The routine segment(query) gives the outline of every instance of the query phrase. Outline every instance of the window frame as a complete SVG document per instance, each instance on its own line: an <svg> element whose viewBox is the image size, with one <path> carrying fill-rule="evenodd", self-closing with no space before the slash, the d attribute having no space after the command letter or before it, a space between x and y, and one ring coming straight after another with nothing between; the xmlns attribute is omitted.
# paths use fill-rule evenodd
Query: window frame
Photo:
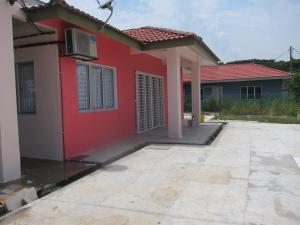
<svg viewBox="0 0 300 225"><path fill-rule="evenodd" d="M79 64L88 66L88 76L89 84L88 88L89 98L89 109L81 110L80 110L78 106L79 102L78 88L77 71L76 69L76 76L77 94L77 109L79 113L99 112L105 111L109 111L118 110L118 104L117 85L117 72L116 67L109 66L101 64L86 62L80 60L76 60L76 68ZM102 73L103 69L109 69L113 71L114 93L113 91L114 97L114 107L110 108L105 108L102 101L102 108L100 109L93 109L92 104L93 99L92 95L92 91L91 86L92 88L91 82L92 80L90 76L91 74L92 67L97 67L101 69L101 83L103 86L102 79ZM103 87L102 89L102 95L103 93ZM103 95L102 98L103 100Z"/></svg>
<svg viewBox="0 0 300 225"><path fill-rule="evenodd" d="M36 79L35 70L36 72L34 60L27 60L29 61L24 61L16 62L15 65L15 75L16 91L17 109L18 116L19 115L36 115L38 110L37 96ZM34 112L22 112L21 109L20 98L19 81L19 67L17 67L21 64L29 64L30 62L33 66L33 73L34 89L34 93L35 99L34 104L35 102L35 108Z"/></svg>
<svg viewBox="0 0 300 225"><path fill-rule="evenodd" d="M261 86L255 86L254 88L255 100L259 100L262 99L263 95L263 87ZM260 97L261 98L257 99L256 94L256 88L260 88Z"/></svg>
<svg viewBox="0 0 300 225"><path fill-rule="evenodd" d="M254 86L248 85L250 86L240 86L240 99L243 100L258 100L263 98L263 86L257 85L252 85ZM249 88L253 88L254 89L254 93L253 94L254 98L253 99L249 99L249 94L248 92ZM260 98L257 99L256 96L256 89L257 87L261 89ZM242 88L246 88L246 98L242 98Z"/></svg>

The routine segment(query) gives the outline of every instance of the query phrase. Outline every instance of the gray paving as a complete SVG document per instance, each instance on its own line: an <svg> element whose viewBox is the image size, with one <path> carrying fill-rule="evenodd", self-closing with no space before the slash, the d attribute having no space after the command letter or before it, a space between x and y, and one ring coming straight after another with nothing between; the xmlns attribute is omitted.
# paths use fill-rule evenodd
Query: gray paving
<svg viewBox="0 0 300 225"><path fill-rule="evenodd" d="M110 163L115 160L144 147L150 144L161 144L172 145L176 144L195 145L204 145L209 143L212 139L218 132L223 125L222 123L205 123L198 127L183 127L183 138L179 139L174 139L168 138L168 133L167 128L161 128L157 129L119 141L109 145L99 148L94 149L85 155L71 159L74 161L79 161L91 163L103 164L105 165Z"/></svg>
<svg viewBox="0 0 300 225"><path fill-rule="evenodd" d="M300 225L300 171L293 157L300 157L300 125L286 125L249 122L230 122L221 133L211 146L184 146L180 145L168 146L153 145L136 152L63 188L0 220L0 224L67 224L136 225L226 225Z"/></svg>

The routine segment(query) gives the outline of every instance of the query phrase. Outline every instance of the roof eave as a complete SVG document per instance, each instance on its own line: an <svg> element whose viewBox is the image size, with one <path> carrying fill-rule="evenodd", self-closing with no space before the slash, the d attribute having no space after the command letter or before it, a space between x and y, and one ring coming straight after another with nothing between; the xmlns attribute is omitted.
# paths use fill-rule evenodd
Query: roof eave
<svg viewBox="0 0 300 225"><path fill-rule="evenodd" d="M139 42L120 31L109 26L106 26L105 29L100 32L99 29L103 24L102 20L97 21L91 17L71 9L59 4L49 5L30 9L29 11L32 21L37 22L44 20L53 19L60 19L69 23L71 23L80 27L85 28L97 33L100 33L105 36L113 39L134 48L141 50L141 45Z"/></svg>
<svg viewBox="0 0 300 225"><path fill-rule="evenodd" d="M194 43L194 42L193 38L187 38L183 39L178 39L162 41L153 42L147 43L143 45L142 46L142 50L145 51L161 49L171 48L184 46L193 45Z"/></svg>
<svg viewBox="0 0 300 225"><path fill-rule="evenodd" d="M217 63L221 61L218 57L207 45L201 38L196 37L194 38L195 42L195 44L198 48L199 46L203 48L208 52L210 56L215 59Z"/></svg>
<svg viewBox="0 0 300 225"><path fill-rule="evenodd" d="M194 45L195 46L198 48L204 48L213 59L217 62L221 61L206 44L199 38L193 36L184 39L180 39L163 41L153 42L142 45L142 50L144 51L161 49L177 47L188 46Z"/></svg>

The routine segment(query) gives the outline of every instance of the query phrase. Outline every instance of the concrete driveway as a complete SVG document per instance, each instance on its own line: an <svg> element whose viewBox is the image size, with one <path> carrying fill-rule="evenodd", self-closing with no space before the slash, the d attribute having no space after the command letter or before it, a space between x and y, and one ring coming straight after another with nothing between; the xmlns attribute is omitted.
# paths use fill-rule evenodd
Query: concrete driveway
<svg viewBox="0 0 300 225"><path fill-rule="evenodd" d="M64 188L53 193L14 214L8 216L1 220L0 224L73 224L129 225L226 225L248 224L253 225L285 225L300 224L300 171L292 156L300 157L300 125L289 125L269 124L250 122L230 122L212 145L205 147L177 146L149 146L112 164L104 170L100 170L81 179Z"/></svg>

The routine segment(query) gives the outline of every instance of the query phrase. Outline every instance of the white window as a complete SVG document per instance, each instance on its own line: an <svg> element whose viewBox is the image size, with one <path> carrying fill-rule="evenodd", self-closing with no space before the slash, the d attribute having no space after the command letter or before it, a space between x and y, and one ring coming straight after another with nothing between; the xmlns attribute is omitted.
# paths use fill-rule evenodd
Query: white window
<svg viewBox="0 0 300 225"><path fill-rule="evenodd" d="M87 65L78 65L77 68L77 74L78 92L78 99L79 105L78 103L79 110L88 110L90 107L90 103L89 84L89 69Z"/></svg>
<svg viewBox="0 0 300 225"><path fill-rule="evenodd" d="M78 107L79 111L94 111L108 109L112 109L116 108L116 84L115 71L111 68L95 65L83 64L79 63L77 66L78 103Z"/></svg>
<svg viewBox="0 0 300 225"><path fill-rule="evenodd" d="M34 63L32 62L29 62L25 63L17 63L16 66L16 83L17 95L18 113L21 114L35 114L36 112L36 102L35 89L34 68Z"/></svg>
<svg viewBox="0 0 300 225"><path fill-rule="evenodd" d="M248 100L255 99L261 99L262 97L262 87L260 86L242 86L240 90L240 93L241 99L250 99Z"/></svg>
<svg viewBox="0 0 300 225"><path fill-rule="evenodd" d="M101 67L97 67L93 66L91 68L91 92L92 90L91 97L91 108L94 110L98 110L103 108L103 89L102 74L101 76L102 71Z"/></svg>
<svg viewBox="0 0 300 225"><path fill-rule="evenodd" d="M105 68L103 68L102 72L103 90L103 100L104 108L114 108L114 103L115 99L114 92L114 75L113 70Z"/></svg>

